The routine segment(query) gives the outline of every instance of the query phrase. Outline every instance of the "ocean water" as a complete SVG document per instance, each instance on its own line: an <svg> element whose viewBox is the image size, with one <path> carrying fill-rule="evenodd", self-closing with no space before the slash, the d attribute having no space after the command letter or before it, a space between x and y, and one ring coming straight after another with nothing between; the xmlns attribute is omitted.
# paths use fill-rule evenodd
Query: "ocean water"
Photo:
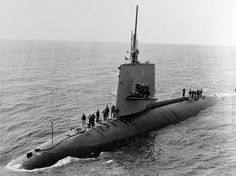
<svg viewBox="0 0 236 176"><path fill-rule="evenodd" d="M0 131L0 174L5 176L14 175L144 175L176 176L189 175L236 175L236 91L236 48L230 47L179 45L142 44L139 48L140 52L139 58L142 62L149 60L156 64L156 96L161 99L181 96L181 88L202 89L205 95L216 95L220 98L216 105L205 110L196 116L178 124L169 126L157 131L150 132L144 136L137 138L128 145L113 152L104 152L97 158L88 159L66 158L51 167L31 171L17 170L9 164L17 157L23 155L28 151L51 138L51 126L50 121L54 121L55 136L61 134L70 128L81 123L80 118L82 113L91 113L104 108L106 104L112 104L116 100L108 92L116 92L119 64L122 64L129 48L129 44L121 43L77 42L18 41L2 40L0 44Z"/></svg>

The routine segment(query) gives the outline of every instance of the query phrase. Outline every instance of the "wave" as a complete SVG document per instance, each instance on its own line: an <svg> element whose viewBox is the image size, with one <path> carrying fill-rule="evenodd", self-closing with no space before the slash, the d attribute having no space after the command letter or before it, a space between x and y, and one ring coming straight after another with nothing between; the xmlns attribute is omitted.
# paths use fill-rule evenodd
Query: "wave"
<svg viewBox="0 0 236 176"><path fill-rule="evenodd" d="M69 156L69 157L64 158L58 161L58 162L53 165L49 167L40 168L31 170L22 169L21 167L22 165L21 163L13 164L15 161L20 159L21 158L15 159L14 159L7 164L5 168L13 171L20 172L35 172L42 171L54 168L63 167L70 164L75 163L79 161L89 161L97 159L95 158L82 158L84 159L72 157ZM102 153L101 154L102 156Z"/></svg>
<svg viewBox="0 0 236 176"><path fill-rule="evenodd" d="M224 98L225 97L236 97L236 92L231 92L233 93L229 92L231 93L224 93L220 92L222 93L219 92L214 94L218 97Z"/></svg>

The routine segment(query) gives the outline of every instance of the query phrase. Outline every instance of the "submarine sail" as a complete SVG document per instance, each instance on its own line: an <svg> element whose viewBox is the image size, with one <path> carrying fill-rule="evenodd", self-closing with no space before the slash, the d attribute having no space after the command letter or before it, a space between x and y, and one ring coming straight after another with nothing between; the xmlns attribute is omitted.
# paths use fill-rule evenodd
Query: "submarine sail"
<svg viewBox="0 0 236 176"><path fill-rule="evenodd" d="M155 94L155 65L150 63L140 63L138 60L138 55L139 53L137 39L137 30L138 10L138 6L136 6L136 10L135 27L134 33L132 36L130 54L130 63L120 65L119 70L119 74L117 94L116 105L119 109L119 116L125 116L137 113L146 109L147 105L153 102Z"/></svg>
<svg viewBox="0 0 236 176"><path fill-rule="evenodd" d="M117 144L123 144L126 139L129 139L138 135L162 128L168 125L174 124L196 115L206 108L214 105L216 101L216 97L200 96L197 100L187 97L182 97L163 100L156 100L154 96L155 90L155 64L147 62L142 64L138 59L137 31L138 5L136 8L135 31L132 37L130 57L130 63L120 65L119 69L119 73L117 94L116 105L119 109L118 117L105 121L96 124L95 128L87 128L86 130L78 131L77 129L73 130L72 129L65 133L54 138L53 142L50 140L33 149L26 154L14 161L11 165L17 165L21 169L25 169L29 170L39 168L48 167L56 163L60 160L68 156L81 158L98 157L101 152L109 151Z"/></svg>

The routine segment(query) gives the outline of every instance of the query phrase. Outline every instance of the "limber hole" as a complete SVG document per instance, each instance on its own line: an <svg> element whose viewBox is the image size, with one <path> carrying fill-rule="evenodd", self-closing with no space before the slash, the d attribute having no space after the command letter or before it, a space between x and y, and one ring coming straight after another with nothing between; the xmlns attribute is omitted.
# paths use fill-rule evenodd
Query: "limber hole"
<svg viewBox="0 0 236 176"><path fill-rule="evenodd" d="M27 158L33 157L31 156L33 155L32 152L30 152L26 154Z"/></svg>

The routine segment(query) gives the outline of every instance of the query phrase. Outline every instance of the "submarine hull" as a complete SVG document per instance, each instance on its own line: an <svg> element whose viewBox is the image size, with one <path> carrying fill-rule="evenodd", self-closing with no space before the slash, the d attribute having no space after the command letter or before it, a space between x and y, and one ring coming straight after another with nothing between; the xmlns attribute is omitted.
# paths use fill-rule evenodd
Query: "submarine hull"
<svg viewBox="0 0 236 176"><path fill-rule="evenodd" d="M14 161L21 164L21 168L29 170L37 168L47 167L68 156L82 158L98 157L101 152L114 150L117 145L120 146L127 144L130 138L150 131L157 130L166 126L180 122L190 117L195 116L201 111L209 107L214 105L216 101L216 97L204 98L197 101L189 100L185 97L181 98L155 102L146 107L147 109L139 113L127 116L121 117L119 119L115 119L111 121L101 123L94 128L80 134L72 135L63 134L59 137L59 141L51 147L50 141L38 147L30 152L31 157L23 156L20 160Z"/></svg>

